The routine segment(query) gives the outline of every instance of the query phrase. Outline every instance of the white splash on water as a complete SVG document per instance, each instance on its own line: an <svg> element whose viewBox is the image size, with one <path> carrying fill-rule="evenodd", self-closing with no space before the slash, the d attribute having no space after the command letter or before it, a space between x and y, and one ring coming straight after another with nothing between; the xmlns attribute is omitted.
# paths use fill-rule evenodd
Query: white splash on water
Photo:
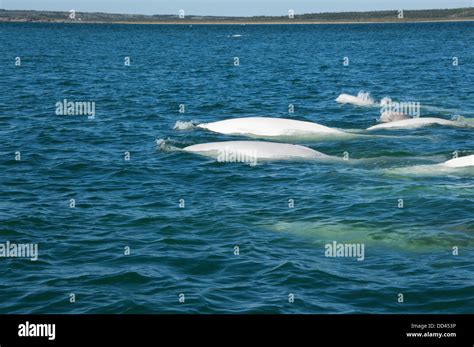
<svg viewBox="0 0 474 347"><path fill-rule="evenodd" d="M184 121L180 121L178 120L175 124L173 128L175 130L185 131L188 130L192 130L195 128L198 123L199 122L193 121L187 121L189 122Z"/></svg>
<svg viewBox="0 0 474 347"><path fill-rule="evenodd" d="M171 144L171 140L169 138L167 139L158 139L157 138L156 143L158 150L165 152L174 152L181 151L181 149Z"/></svg>
<svg viewBox="0 0 474 347"><path fill-rule="evenodd" d="M357 95L357 96L350 95L344 93L339 95L335 100L337 102L343 104L350 104L358 106L371 106L375 104L374 100L370 97L370 93L368 92L363 91L359 91Z"/></svg>

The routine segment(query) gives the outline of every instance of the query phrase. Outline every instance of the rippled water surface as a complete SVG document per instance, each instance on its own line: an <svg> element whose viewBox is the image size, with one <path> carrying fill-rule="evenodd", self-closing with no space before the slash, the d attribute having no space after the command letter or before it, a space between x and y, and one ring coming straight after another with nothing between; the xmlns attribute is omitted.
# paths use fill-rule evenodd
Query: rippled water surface
<svg viewBox="0 0 474 347"><path fill-rule="evenodd" d="M39 259L0 258L0 313L411 313L474 313L474 172L470 169L437 173L397 172L400 167L439 163L450 159L455 150L461 156L474 154L474 129L436 126L407 130L381 131L350 139L298 140L294 141L335 157L349 153L349 162L263 162L253 167L242 163L222 163L190 153L160 150L155 143L158 138L177 148L205 142L246 139L197 130L173 130L176 121L200 123L245 116L269 116L311 121L340 129L364 129L375 124L379 109L339 105L333 100L341 93L357 94L360 90L369 91L376 101L387 95L394 100L421 102L422 116L474 118L474 23L262 26L224 26L1 24L0 165L0 242L38 243ZM365 244L365 259L325 257L325 245L332 242ZM96 117L56 115L56 103L63 100L95 102ZM295 114L288 114L288 104L295 106ZM71 292L76 295L76 303L69 302ZM124 65L124 57L130 57L131 66ZM21 66L15 66L15 57L21 57ZM349 66L343 66L343 57L349 57ZM70 208L70 199L76 199L76 208ZM453 57L458 57L459 65L453 67ZM234 57L239 57L240 66L234 66ZM404 208L398 208L399 199L403 199ZM182 292L186 302L178 302Z"/></svg>

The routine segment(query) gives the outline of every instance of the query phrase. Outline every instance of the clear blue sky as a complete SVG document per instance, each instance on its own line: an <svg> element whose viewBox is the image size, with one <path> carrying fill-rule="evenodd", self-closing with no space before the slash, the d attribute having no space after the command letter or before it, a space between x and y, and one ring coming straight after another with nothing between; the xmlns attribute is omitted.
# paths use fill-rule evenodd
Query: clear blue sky
<svg viewBox="0 0 474 347"><path fill-rule="evenodd" d="M444 8L469 7L474 5L474 0L0 0L0 8L9 9L22 9L66 11L72 9L90 12L97 11L115 13L160 14L177 14L180 9L184 9L186 14L209 15L250 16L255 15L286 15L289 9L293 9L296 14L300 13L374 10L401 9Z"/></svg>

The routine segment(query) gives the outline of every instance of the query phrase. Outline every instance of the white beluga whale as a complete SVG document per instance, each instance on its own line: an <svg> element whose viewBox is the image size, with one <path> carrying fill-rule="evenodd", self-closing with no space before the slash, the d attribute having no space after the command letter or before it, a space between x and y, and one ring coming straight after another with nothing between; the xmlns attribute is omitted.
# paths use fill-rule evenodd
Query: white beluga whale
<svg viewBox="0 0 474 347"><path fill-rule="evenodd" d="M213 158L220 162L242 162L254 164L259 160L306 160L339 158L330 156L304 146L290 144L259 141L224 141L220 142L205 143L193 145L183 148L182 151L201 155Z"/></svg>
<svg viewBox="0 0 474 347"><path fill-rule="evenodd" d="M422 127L427 126L437 125L454 126L459 127L464 125L457 121L442 119L443 118L425 117L419 117L417 118L412 118L390 121L372 126L366 129L368 130L389 129L410 129Z"/></svg>
<svg viewBox="0 0 474 347"><path fill-rule="evenodd" d="M209 123L203 123L196 126L213 132L230 135L244 135L254 137L270 138L285 137L303 137L331 135L340 136L354 136L354 135L335 129L311 122L281 118L263 117L248 117L244 118L238 118L230 119Z"/></svg>
<svg viewBox="0 0 474 347"><path fill-rule="evenodd" d="M457 168L474 166L474 155L470 155L468 156L458 157L447 161L437 165L439 165L451 168Z"/></svg>
<svg viewBox="0 0 474 347"><path fill-rule="evenodd" d="M451 159L441 163L436 164L420 165L384 170L389 173L399 174L420 175L427 175L429 176L457 174L466 174L470 176L474 173L474 155L465 156Z"/></svg>
<svg viewBox="0 0 474 347"><path fill-rule="evenodd" d="M286 221L273 221L260 225L266 229L278 233L297 235L309 240L321 250L325 245L330 244L337 240L337 243L350 244L364 244L372 249L381 248L395 249L412 252L421 252L445 249L456 240L460 240L451 233L446 233L441 226L440 228L426 227L430 234L436 229L441 233L431 242L427 243L423 228L417 227L410 228L406 226L390 226L390 233L386 230L370 223L363 224L355 222L339 222L332 220L310 219L308 218L302 221L294 220ZM469 245L473 245L474 241L469 241Z"/></svg>
<svg viewBox="0 0 474 347"><path fill-rule="evenodd" d="M350 104L358 106L371 106L375 104L374 100L370 97L369 93L361 92L359 92L357 96L350 95L344 93L339 95L335 100L337 102L343 104Z"/></svg>

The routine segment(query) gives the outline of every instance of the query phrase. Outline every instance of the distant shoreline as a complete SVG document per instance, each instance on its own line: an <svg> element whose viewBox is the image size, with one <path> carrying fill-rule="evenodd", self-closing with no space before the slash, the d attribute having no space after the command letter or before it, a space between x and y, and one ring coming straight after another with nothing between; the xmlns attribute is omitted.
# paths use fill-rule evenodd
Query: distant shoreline
<svg viewBox="0 0 474 347"><path fill-rule="evenodd" d="M467 8L413 10L393 10L356 12L358 11L296 14L277 16L257 16L249 17L225 16L185 15L183 19L177 15L159 15L125 14L94 12L58 11L12 10L0 9L0 23L52 23L75 24L123 24L156 25L323 25L368 24L401 23L431 23L454 22L474 22L474 7L465 7Z"/></svg>
<svg viewBox="0 0 474 347"><path fill-rule="evenodd" d="M30 21L20 20L14 20L4 21L0 19L0 23L39 23L62 24L71 24L75 25L88 24L106 24L149 25L340 25L363 24L399 24L422 23L441 23L464 22L474 22L474 16L473 18L453 19L442 19L438 20L428 19L419 19L395 21L384 20L362 21L280 21L200 21L171 21L149 22L112 21L54 21L34 20Z"/></svg>

